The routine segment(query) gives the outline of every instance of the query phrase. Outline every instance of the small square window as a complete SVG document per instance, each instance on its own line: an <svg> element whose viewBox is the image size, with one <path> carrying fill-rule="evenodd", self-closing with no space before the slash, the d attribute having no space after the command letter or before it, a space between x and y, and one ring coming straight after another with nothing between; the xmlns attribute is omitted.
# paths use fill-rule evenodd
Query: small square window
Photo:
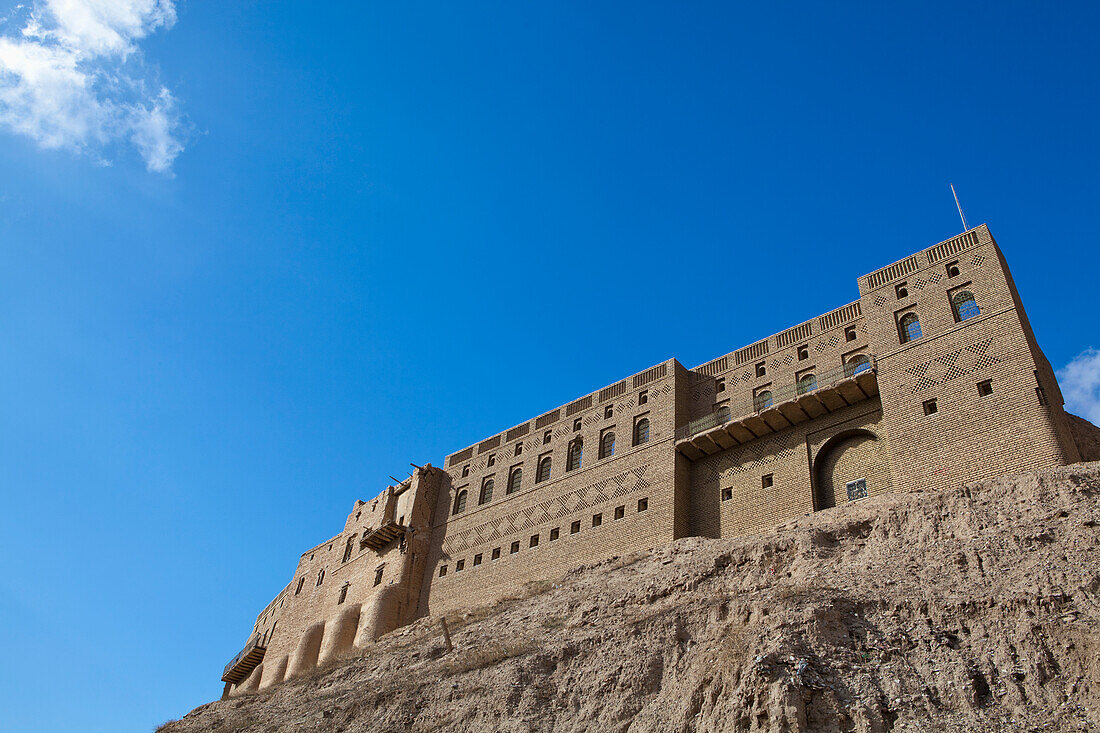
<svg viewBox="0 0 1100 733"><path fill-rule="evenodd" d="M625 515L625 505L615 507L614 514L614 519L617 520L623 519Z"/></svg>
<svg viewBox="0 0 1100 733"><path fill-rule="evenodd" d="M474 555L473 564L474 566L478 566L482 563L483 555L480 553Z"/></svg>
<svg viewBox="0 0 1100 733"><path fill-rule="evenodd" d="M808 345L803 345L798 347L797 352L797 356L798 360L804 360L808 359Z"/></svg>
<svg viewBox="0 0 1100 733"><path fill-rule="evenodd" d="M867 487L865 479L857 479L846 484L847 493L849 502L867 498Z"/></svg>
<svg viewBox="0 0 1100 733"><path fill-rule="evenodd" d="M612 404L605 407L604 414L604 419L608 419L612 418L614 413Z"/></svg>
<svg viewBox="0 0 1100 733"><path fill-rule="evenodd" d="M529 543L529 547L533 548L539 545L540 536L537 534L530 537Z"/></svg>
<svg viewBox="0 0 1100 733"><path fill-rule="evenodd" d="M441 565L439 569L439 577L444 577L446 576L448 571L448 567L445 565Z"/></svg>
<svg viewBox="0 0 1100 733"><path fill-rule="evenodd" d="M850 342L856 340L857 334L855 327L849 327L845 329L845 337L846 341Z"/></svg>
<svg viewBox="0 0 1100 733"><path fill-rule="evenodd" d="M520 550L520 541L514 541L510 547L510 554L517 554Z"/></svg>
<svg viewBox="0 0 1100 733"><path fill-rule="evenodd" d="M899 300L907 298L909 294L907 287L907 282L903 282L896 285L895 290L897 299Z"/></svg>
<svg viewBox="0 0 1100 733"><path fill-rule="evenodd" d="M514 450L514 456L519 456L522 452L523 446L522 441L521 443L517 443Z"/></svg>
<svg viewBox="0 0 1100 733"><path fill-rule="evenodd" d="M766 362L760 362L755 365L755 371L756 377L762 377L766 375Z"/></svg>
<svg viewBox="0 0 1100 733"><path fill-rule="evenodd" d="M733 495L732 488L728 487L721 490L721 500L724 501L731 500Z"/></svg>
<svg viewBox="0 0 1100 733"><path fill-rule="evenodd" d="M977 387L979 395L984 397L993 394L992 380L985 380L978 383Z"/></svg>
<svg viewBox="0 0 1100 733"><path fill-rule="evenodd" d="M927 400L923 402L923 411L924 415L929 416L934 414L938 412L938 407L937 400L933 398L934 399Z"/></svg>
<svg viewBox="0 0 1100 733"><path fill-rule="evenodd" d="M648 399L648 390L643 390L639 392L638 399L638 404L639 406L647 403Z"/></svg>
<svg viewBox="0 0 1100 733"><path fill-rule="evenodd" d="M959 261L958 260L947 263L945 267L948 278L952 278L957 277L960 273L959 266Z"/></svg>
<svg viewBox="0 0 1100 733"><path fill-rule="evenodd" d="M762 488L766 489L771 488L774 484L774 474L766 474L762 476Z"/></svg>
<svg viewBox="0 0 1100 733"><path fill-rule="evenodd" d="M579 533L581 528L581 524L579 520L576 520L571 523L570 529L570 533L573 534Z"/></svg>
<svg viewBox="0 0 1100 733"><path fill-rule="evenodd" d="M552 431L548 430L544 432L543 441L544 445L550 443L552 438Z"/></svg>
<svg viewBox="0 0 1100 733"><path fill-rule="evenodd" d="M648 498L643 498L638 500L637 509L638 512L642 512L648 510Z"/></svg>
<svg viewBox="0 0 1100 733"><path fill-rule="evenodd" d="M491 560L499 560L501 553L501 548L498 547L493 549L491 553Z"/></svg>
<svg viewBox="0 0 1100 733"><path fill-rule="evenodd" d="M462 571L464 568L464 560L458 560L457 562L456 560L455 571L457 572Z"/></svg>
<svg viewBox="0 0 1100 733"><path fill-rule="evenodd" d="M716 392L724 392L726 388L726 382L724 378L720 378L716 380Z"/></svg>
<svg viewBox="0 0 1100 733"><path fill-rule="evenodd" d="M602 513L597 513L592 516L592 526L595 527L602 525Z"/></svg>
<svg viewBox="0 0 1100 733"><path fill-rule="evenodd" d="M549 533L549 540L554 541L558 539L560 535L560 528L552 528Z"/></svg>
<svg viewBox="0 0 1100 733"><path fill-rule="evenodd" d="M576 432L581 430L582 424L581 418L575 418L573 425L573 431Z"/></svg>
<svg viewBox="0 0 1100 733"><path fill-rule="evenodd" d="M466 477L469 476L470 469L470 465L465 465L462 470L462 477Z"/></svg>
<svg viewBox="0 0 1100 733"><path fill-rule="evenodd" d="M490 454L487 461L487 467L491 467L495 465L495 454Z"/></svg>

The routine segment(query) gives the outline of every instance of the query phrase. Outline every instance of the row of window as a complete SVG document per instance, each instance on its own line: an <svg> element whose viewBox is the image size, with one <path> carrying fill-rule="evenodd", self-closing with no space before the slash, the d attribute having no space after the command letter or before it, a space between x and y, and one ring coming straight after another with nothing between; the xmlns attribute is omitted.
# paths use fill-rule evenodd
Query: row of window
<svg viewBox="0 0 1100 733"><path fill-rule="evenodd" d="M583 438L578 437L569 443L567 454L566 471L580 470L583 460ZM613 425L601 434L599 448L599 460L614 456L616 438ZM633 445L637 446L648 442L650 437L650 420L644 416L636 419L633 431ZM552 477L552 454L547 454L539 458L536 468L535 484L547 481ZM523 471L522 466L514 466L509 473L505 494L513 494L522 488ZM488 504L492 499L495 487L495 478L491 476L484 479L478 497L478 505ZM466 509L468 498L468 490L462 488L455 496L451 515L458 515Z"/></svg>
<svg viewBox="0 0 1100 733"><path fill-rule="evenodd" d="M980 315L980 309L976 302L974 295L968 290L962 290L949 297L955 322L962 322ZM922 338L922 331L920 321L916 311L907 311L898 317L898 331L900 343L907 343Z"/></svg>
<svg viewBox="0 0 1100 733"><path fill-rule="evenodd" d="M648 389L639 390L637 404L640 406L648 403ZM614 415L614 405L607 405L604 409L604 419L611 419ZM546 430L543 435L542 445L548 445L552 440L552 430ZM582 419L578 417L573 421L573 432L579 432L582 427ZM515 443L514 450L514 456L521 456L523 448L523 441ZM488 455L487 466L491 467L495 465L496 455L495 453ZM463 465L461 476L465 477L469 476L470 470L470 464Z"/></svg>
<svg viewBox="0 0 1100 733"><path fill-rule="evenodd" d="M613 518L616 522L625 518L626 505L621 505L614 508ZM600 527L603 522L603 512L591 515L591 527ZM539 546L542 534L533 534L528 541L528 548L534 548ZM637 500L637 513L648 511L648 497ZM571 523L569 533L573 535L581 532L581 520L575 520ZM556 527L549 530L548 539L552 542L560 538L560 527ZM510 543L509 554L516 554L520 552L521 543L518 539ZM500 559L503 547L492 548L489 560L494 561ZM472 566L478 566L482 564L484 557L484 553L476 553L472 560ZM460 559L455 562L454 571L459 572L465 569L465 559ZM444 564L439 567L439 577L445 577L448 573L448 565Z"/></svg>
<svg viewBox="0 0 1100 733"><path fill-rule="evenodd" d="M774 487L774 474L771 473L765 474L761 477L761 483L762 489L768 489ZM721 500L725 501L733 499L733 487L728 487L721 490Z"/></svg>
<svg viewBox="0 0 1100 733"><path fill-rule="evenodd" d="M977 390L980 397L984 397L992 395L994 391L993 387L992 380L984 380L977 383ZM938 400L935 398L923 401L922 406L924 415L929 416L936 414L938 411ZM1035 390L1041 404L1045 404L1045 398L1040 387Z"/></svg>

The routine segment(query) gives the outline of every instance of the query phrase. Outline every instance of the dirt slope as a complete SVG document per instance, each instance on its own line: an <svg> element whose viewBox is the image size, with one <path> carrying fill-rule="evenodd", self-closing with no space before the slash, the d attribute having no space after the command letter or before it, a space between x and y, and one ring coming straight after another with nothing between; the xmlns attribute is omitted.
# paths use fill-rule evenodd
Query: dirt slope
<svg viewBox="0 0 1100 733"><path fill-rule="evenodd" d="M1100 462L977 483L949 491L887 496L808 516L761 535L734 540L686 539L642 555L579 568L551 587L527 589L523 597L450 620L455 651L445 654L437 620L424 619L381 640L358 658L263 692L198 708L165 731L571 731L861 731L1100 731Z"/></svg>

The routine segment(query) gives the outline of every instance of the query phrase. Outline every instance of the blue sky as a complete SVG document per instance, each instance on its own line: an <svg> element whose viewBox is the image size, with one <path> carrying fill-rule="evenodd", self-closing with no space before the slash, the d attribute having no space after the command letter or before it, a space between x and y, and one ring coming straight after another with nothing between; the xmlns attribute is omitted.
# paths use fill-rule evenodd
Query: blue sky
<svg viewBox="0 0 1100 733"><path fill-rule="evenodd" d="M221 666L242 646L256 613L287 583L299 552L338 531L355 498L370 498L413 463L440 462L447 453L671 356L691 366L857 298L856 277L961 230L947 183L955 183L971 224L988 223L1006 254L1043 349L1072 382L1075 408L1099 420L1100 338L1094 325L1100 157L1096 3L790 4L419 3L177 2L170 0L27 0L29 7L0 1L0 345L0 628L0 728L12 731L145 731L219 695Z"/></svg>

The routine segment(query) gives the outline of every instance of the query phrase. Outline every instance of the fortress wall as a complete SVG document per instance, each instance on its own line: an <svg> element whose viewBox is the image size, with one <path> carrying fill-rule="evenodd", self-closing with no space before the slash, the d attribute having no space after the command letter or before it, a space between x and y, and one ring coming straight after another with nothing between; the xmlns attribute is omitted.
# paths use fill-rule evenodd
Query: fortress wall
<svg viewBox="0 0 1100 733"><path fill-rule="evenodd" d="M676 420L676 381L686 373L673 359L648 371L635 389L633 377L625 380L624 391L601 402L596 392L587 408L562 408L557 420L535 429L536 418L527 435L448 467L452 485L438 500L421 613L440 614L457 608L485 604L512 593L528 581L552 579L577 566L673 540L676 510L673 439ZM570 446L579 436L584 444L581 469L565 471ZM634 447L632 433L642 417L650 421L649 442ZM610 429L616 433L615 454L599 458L600 437ZM535 484L538 462L548 454L552 459L551 479ZM519 490L507 495L508 477L514 467L522 467L523 482ZM478 505L480 490L487 477L494 480L493 498L486 505ZM454 501L461 490L468 491L466 510L455 516ZM616 507L622 507L623 519L614 520ZM602 524L594 528L592 517L598 513ZM646 510L638 511L638 501L646 500ZM513 542L519 542L520 552L511 553ZM549 539L553 529L558 529L558 540ZM572 533L573 523L578 521L581 531ZM500 558L492 560L493 549L499 550ZM515 445L523 446L517 457ZM530 547L536 535L538 546Z"/></svg>
<svg viewBox="0 0 1100 733"><path fill-rule="evenodd" d="M253 635L268 642L265 662L228 694L275 684L425 614L441 614L490 603L517 592L529 581L554 579L576 566L655 547L687 534L726 537L764 530L795 516L846 502L848 481L864 477L868 493L936 487L1077 460L1078 452L1052 369L1036 343L999 249L984 225L859 278L860 299L688 371L671 359L448 456L445 470L427 467L369 502L356 502L342 533L302 554L292 581L255 620ZM780 398L807 371L823 374L840 369L857 352L876 359L878 396L693 462L676 450L675 430L726 405L734 417L755 413L754 393L770 385ZM377 551L366 549L359 539L387 519L400 520L410 531ZM957 323L949 298L962 287L972 291L982 314ZM899 339L898 317L911 310L920 316L922 336L907 344ZM584 442L581 467L566 472L570 447L579 438ZM634 427L642 417L650 422L648 443L633 445ZM611 429L616 435L614 456L600 457L601 436ZM537 465L545 455L552 458L551 478L535 483ZM514 467L523 470L519 489L508 493L509 477ZM479 504L481 489L489 478L494 485L492 497ZM466 491L466 508L456 513L455 499ZM978 383L990 380L993 394L979 394ZM922 404L935 398L936 413L926 415Z"/></svg>

